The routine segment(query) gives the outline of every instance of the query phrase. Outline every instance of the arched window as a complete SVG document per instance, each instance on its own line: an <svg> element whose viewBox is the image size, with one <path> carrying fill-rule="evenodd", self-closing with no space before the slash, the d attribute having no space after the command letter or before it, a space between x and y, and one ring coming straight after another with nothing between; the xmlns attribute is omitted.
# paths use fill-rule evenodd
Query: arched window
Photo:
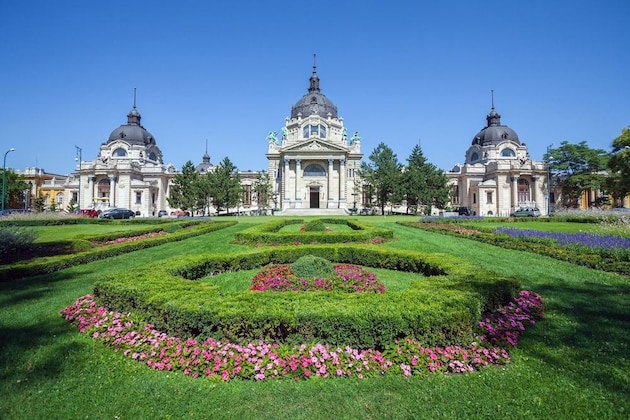
<svg viewBox="0 0 630 420"><path fill-rule="evenodd" d="M322 138L326 138L327 133L327 129L325 125L320 124L318 125L305 125L303 128L303 138L317 137Z"/></svg>
<svg viewBox="0 0 630 420"><path fill-rule="evenodd" d="M56 204L59 206L63 205L63 194L62 192L58 192L56 196Z"/></svg>
<svg viewBox="0 0 630 420"><path fill-rule="evenodd" d="M127 152L125 149L121 148L117 148L112 152L112 156L115 157L125 157L127 156Z"/></svg>
<svg viewBox="0 0 630 420"><path fill-rule="evenodd" d="M475 162L479 160L479 154L477 152L473 152L471 155L470 160L471 162Z"/></svg>
<svg viewBox="0 0 630 420"><path fill-rule="evenodd" d="M517 182L518 202L521 203L528 203L530 200L529 183L526 179L520 178L519 178Z"/></svg>
<svg viewBox="0 0 630 420"><path fill-rule="evenodd" d="M101 198L109 198L110 194L110 182L109 178L102 178L98 183L98 197Z"/></svg>
<svg viewBox="0 0 630 420"><path fill-rule="evenodd" d="M149 160L153 161L157 161L157 157L155 153L156 152L151 152L149 155Z"/></svg>
<svg viewBox="0 0 630 420"><path fill-rule="evenodd" d="M304 170L304 176L325 176L326 174L325 169L322 167L316 164L309 164Z"/></svg>
<svg viewBox="0 0 630 420"><path fill-rule="evenodd" d="M503 157L515 157L515 151L509 148L504 148L503 150L502 148L501 155Z"/></svg>

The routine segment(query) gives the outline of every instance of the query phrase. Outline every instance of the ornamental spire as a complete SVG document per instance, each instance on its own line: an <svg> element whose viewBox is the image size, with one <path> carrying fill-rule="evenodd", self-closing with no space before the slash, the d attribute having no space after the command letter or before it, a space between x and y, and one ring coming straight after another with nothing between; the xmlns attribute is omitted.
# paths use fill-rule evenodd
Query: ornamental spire
<svg viewBox="0 0 630 420"><path fill-rule="evenodd" d="M319 80L319 78L316 72L316 54L313 54L313 72L309 80L309 82L310 80L309 93L320 93Z"/></svg>

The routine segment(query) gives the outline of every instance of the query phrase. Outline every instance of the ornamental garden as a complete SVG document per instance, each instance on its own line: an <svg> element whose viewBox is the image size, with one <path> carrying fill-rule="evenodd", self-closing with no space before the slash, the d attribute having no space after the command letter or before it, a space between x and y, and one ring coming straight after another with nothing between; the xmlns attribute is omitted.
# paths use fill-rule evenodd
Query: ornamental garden
<svg viewBox="0 0 630 420"><path fill-rule="evenodd" d="M579 243L531 233L536 222L529 224L507 220L501 228L473 219L409 221L406 217L392 220L377 218L288 219L270 217L209 220L96 222L74 219L52 223L15 221L2 227L17 234L30 228L44 233L69 226L89 225L95 232L68 236L68 240L22 244L3 255L0 278L10 291L10 285L93 266L105 268L92 278L89 289L56 308L57 316L97 346L146 370L163 375L173 374L208 383L329 380L334 381L377 381L384 377L399 378L472 375L476 372L501 371L523 363L518 344L523 337L545 330L548 309L546 289L526 287L517 271L503 272L442 245L466 243L465 247L495 247L491 242L551 258L624 278L629 260L624 231L619 235L592 234ZM616 236L618 243L609 238L601 244L591 237ZM125 263L136 253L143 264ZM118 269L107 262L124 261ZM16 251L27 257L15 260ZM164 254L158 251L165 247L172 250ZM527 232L517 236L511 229Z"/></svg>

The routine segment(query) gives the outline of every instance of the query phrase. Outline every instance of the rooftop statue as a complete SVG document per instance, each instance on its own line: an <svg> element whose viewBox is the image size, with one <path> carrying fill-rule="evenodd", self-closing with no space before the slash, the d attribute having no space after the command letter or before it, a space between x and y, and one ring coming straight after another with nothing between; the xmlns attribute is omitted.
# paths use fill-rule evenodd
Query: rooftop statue
<svg viewBox="0 0 630 420"><path fill-rule="evenodd" d="M277 132L273 131L270 131L267 136L267 139L268 143L273 144L277 144L278 139Z"/></svg>
<svg viewBox="0 0 630 420"><path fill-rule="evenodd" d="M352 145L356 143L360 142L361 139L359 135L359 133L357 130L352 136L351 141L350 139L350 144Z"/></svg>

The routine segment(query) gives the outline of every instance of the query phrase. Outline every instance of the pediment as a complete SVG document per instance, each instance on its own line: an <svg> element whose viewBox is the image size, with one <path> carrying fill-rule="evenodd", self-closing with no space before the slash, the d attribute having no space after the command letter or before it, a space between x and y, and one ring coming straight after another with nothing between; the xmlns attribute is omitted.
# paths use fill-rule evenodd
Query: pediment
<svg viewBox="0 0 630 420"><path fill-rule="evenodd" d="M314 152L318 153L325 152L333 152L340 153L338 152L346 153L348 149L345 147L333 144L325 141L319 140L309 140L285 147L282 151L286 153L287 152Z"/></svg>

